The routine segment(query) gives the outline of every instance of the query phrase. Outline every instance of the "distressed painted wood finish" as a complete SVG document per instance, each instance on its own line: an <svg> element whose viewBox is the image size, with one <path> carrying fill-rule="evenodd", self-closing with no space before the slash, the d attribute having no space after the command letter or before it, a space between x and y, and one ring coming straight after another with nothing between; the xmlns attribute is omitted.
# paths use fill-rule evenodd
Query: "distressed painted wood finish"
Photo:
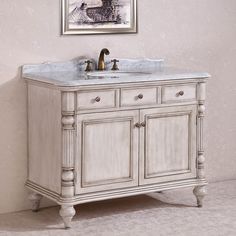
<svg viewBox="0 0 236 236"><path fill-rule="evenodd" d="M133 106L148 105L152 105L157 103L157 88L154 87L150 88L142 87L144 88L137 88L133 89L127 88L125 89L121 89L121 100L120 102L122 107Z"/></svg>
<svg viewBox="0 0 236 236"><path fill-rule="evenodd" d="M29 200L30 200L32 205L31 208L33 212L37 212L38 211L40 207L40 203L43 196L40 194L34 192L29 195Z"/></svg>
<svg viewBox="0 0 236 236"><path fill-rule="evenodd" d="M125 187L138 186L138 129L133 125L139 121L139 111L122 111L120 112L100 113L79 115L77 121L78 133L82 135L78 139L78 159L77 172L81 174L76 186L76 192L77 194L115 189Z"/></svg>
<svg viewBox="0 0 236 236"><path fill-rule="evenodd" d="M204 150L204 146L203 131L204 133L203 126L205 113L205 109L206 89L206 83L199 83L198 86L198 106L197 125L197 130L198 134L197 145L198 152L197 163L197 175L198 179L205 179L205 165L204 167L205 161ZM203 203L203 199L207 193L207 191L206 186L198 186L193 190L195 197L196 195L198 207L202 207Z"/></svg>
<svg viewBox="0 0 236 236"><path fill-rule="evenodd" d="M77 109L80 110L89 110L93 109L93 110L105 108L115 108L116 106L117 90L113 89L111 90L101 90L87 91L79 92L77 95Z"/></svg>
<svg viewBox="0 0 236 236"><path fill-rule="evenodd" d="M61 205L60 214L64 222L65 228L71 227L71 221L75 213L74 205L82 203L168 190L184 187L193 187L199 208L203 203L203 199L206 194L206 184L204 166L203 129L203 120L205 109L205 78L187 80L151 82L137 83L124 83L108 85L98 85L74 88L56 88L52 86L47 88L40 84L29 84L29 176L26 185L35 192L30 198L33 204L33 209L38 210L41 196L46 196Z"/></svg>
<svg viewBox="0 0 236 236"><path fill-rule="evenodd" d="M66 229L72 228L71 227L72 220L74 216L76 213L76 212L73 205L62 205L60 211L59 210L59 214L62 218L64 223L65 230Z"/></svg>
<svg viewBox="0 0 236 236"><path fill-rule="evenodd" d="M61 168L62 166L61 173L61 197L65 199L72 198L75 196L75 140L75 131L76 133L75 124L75 92L62 92L61 96L62 104L62 108L61 112L62 118L61 117L62 137L62 157ZM72 219L76 212L72 204L68 205L69 204L61 204L61 208L59 213L64 223L65 228L70 228Z"/></svg>
<svg viewBox="0 0 236 236"><path fill-rule="evenodd" d="M188 85L169 86L163 86L162 91L162 102L165 103L172 103L182 101L192 101L196 100L197 91L196 86L196 84L190 84Z"/></svg>
<svg viewBox="0 0 236 236"><path fill-rule="evenodd" d="M69 198L74 196L75 192L74 185L75 171L74 167L75 167L75 115L75 96L73 92L63 92L62 95L62 121L61 119L62 125L62 177L61 175L62 182L61 193L62 197L67 197Z"/></svg>
<svg viewBox="0 0 236 236"><path fill-rule="evenodd" d="M151 109L145 109L141 110L140 117L145 126L141 128L140 133L140 184L147 184L171 181L197 177L196 176L196 106L182 106L180 107L157 108Z"/></svg>
<svg viewBox="0 0 236 236"><path fill-rule="evenodd" d="M32 85L28 85L28 90L28 180L57 193L61 193L61 122L61 95L59 91Z"/></svg>
<svg viewBox="0 0 236 236"><path fill-rule="evenodd" d="M204 179L205 177L204 165L205 161L204 152L204 148L203 129L203 125L205 113L205 106L206 88L206 84L204 83L199 83L198 88L198 103L199 101L198 107L197 126L198 138L197 142L198 146L198 164L197 168L198 178L200 179Z"/></svg>

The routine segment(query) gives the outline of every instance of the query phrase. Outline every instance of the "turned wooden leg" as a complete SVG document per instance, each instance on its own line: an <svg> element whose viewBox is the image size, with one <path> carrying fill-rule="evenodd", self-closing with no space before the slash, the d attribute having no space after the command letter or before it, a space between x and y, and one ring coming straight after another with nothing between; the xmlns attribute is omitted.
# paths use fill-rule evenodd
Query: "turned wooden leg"
<svg viewBox="0 0 236 236"><path fill-rule="evenodd" d="M62 205L59 213L63 220L65 227L65 229L67 229L71 228L71 223L72 219L76 213L75 209L74 209L73 205L71 206L66 205Z"/></svg>
<svg viewBox="0 0 236 236"><path fill-rule="evenodd" d="M29 196L29 200L30 200L32 204L31 208L33 212L37 212L38 211L40 206L40 202L43 196L37 193L31 193Z"/></svg>
<svg viewBox="0 0 236 236"><path fill-rule="evenodd" d="M198 207L202 207L203 205L203 199L206 195L207 194L207 190L206 186L198 186L194 188L193 192L197 199L197 203Z"/></svg>

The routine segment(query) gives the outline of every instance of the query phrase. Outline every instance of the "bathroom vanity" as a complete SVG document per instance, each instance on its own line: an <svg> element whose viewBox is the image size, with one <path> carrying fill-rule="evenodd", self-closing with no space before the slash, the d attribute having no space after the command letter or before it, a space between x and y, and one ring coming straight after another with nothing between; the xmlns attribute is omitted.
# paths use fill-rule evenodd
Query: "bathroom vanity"
<svg viewBox="0 0 236 236"><path fill-rule="evenodd" d="M37 65L27 65L23 67L23 78L27 81L28 95L28 175L26 186L33 192L30 196L35 212L39 207L40 199L44 196L61 205L60 213L66 228L70 227L72 218L75 214L74 205L89 202L130 196L193 186L198 206L202 207L202 200L206 193L206 183L204 169L203 130L203 123L205 108L206 80L209 74L165 67L163 60L130 60L120 59L118 63L120 71L111 71L112 63L106 63L106 71L99 72L95 71L85 72L86 66L83 59L60 63L48 63Z"/></svg>

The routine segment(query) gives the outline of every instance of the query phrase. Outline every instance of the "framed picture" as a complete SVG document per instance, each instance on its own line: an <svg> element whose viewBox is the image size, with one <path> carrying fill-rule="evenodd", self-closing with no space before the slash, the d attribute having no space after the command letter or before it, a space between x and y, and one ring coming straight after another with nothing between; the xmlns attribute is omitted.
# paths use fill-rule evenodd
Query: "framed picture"
<svg viewBox="0 0 236 236"><path fill-rule="evenodd" d="M65 35L90 34L101 34L124 33L137 33L137 5L136 0L61 0L62 18L62 34Z"/></svg>

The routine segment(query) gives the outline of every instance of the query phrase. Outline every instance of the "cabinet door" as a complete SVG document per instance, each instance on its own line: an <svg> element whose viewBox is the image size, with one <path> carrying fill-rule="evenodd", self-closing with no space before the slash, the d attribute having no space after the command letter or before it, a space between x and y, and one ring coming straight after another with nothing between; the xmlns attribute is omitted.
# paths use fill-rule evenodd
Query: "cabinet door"
<svg viewBox="0 0 236 236"><path fill-rule="evenodd" d="M141 128L140 143L140 184L148 184L165 182L184 179L192 178L196 177L196 106L181 106L177 107L172 107L142 110L140 115L141 121L146 123L145 128Z"/></svg>
<svg viewBox="0 0 236 236"><path fill-rule="evenodd" d="M93 192L133 186L138 186L138 129L133 126L139 121L139 111L120 111L118 112L113 112L90 114L78 115L77 120L78 133L77 168L77 174L76 194Z"/></svg>

